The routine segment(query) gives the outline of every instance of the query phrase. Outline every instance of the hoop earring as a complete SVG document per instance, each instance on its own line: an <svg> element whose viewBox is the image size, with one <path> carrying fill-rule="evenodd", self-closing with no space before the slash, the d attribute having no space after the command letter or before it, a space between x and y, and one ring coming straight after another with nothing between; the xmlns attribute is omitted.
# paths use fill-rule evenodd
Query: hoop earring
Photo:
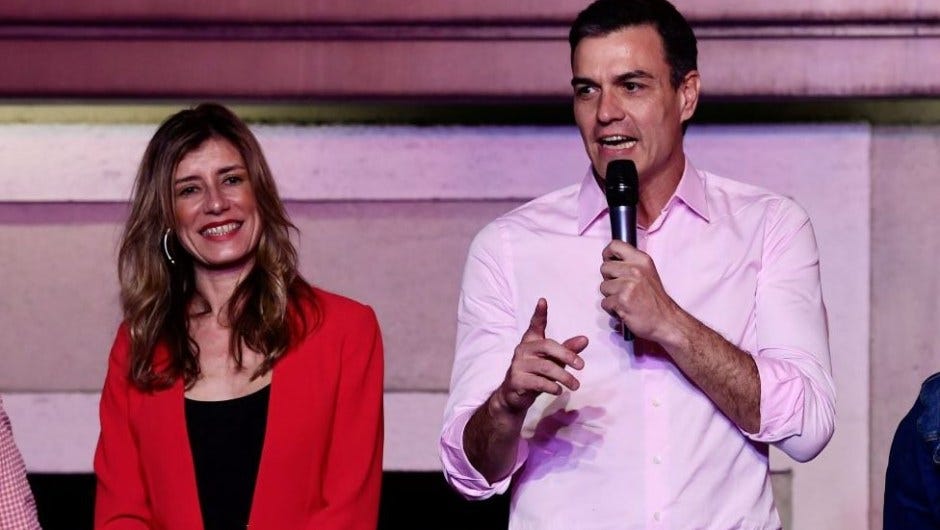
<svg viewBox="0 0 940 530"><path fill-rule="evenodd" d="M169 250L169 243L168 238L172 231L169 227L165 232L162 239L162 247L165 255L167 259L171 265L175 265L175 261Z"/></svg>

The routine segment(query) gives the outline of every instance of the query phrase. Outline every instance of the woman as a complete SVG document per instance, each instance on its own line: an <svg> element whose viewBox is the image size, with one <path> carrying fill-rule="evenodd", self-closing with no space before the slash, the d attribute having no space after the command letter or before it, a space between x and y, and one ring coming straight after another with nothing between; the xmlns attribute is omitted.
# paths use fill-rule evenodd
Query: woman
<svg viewBox="0 0 940 530"><path fill-rule="evenodd" d="M94 462L97 481L95 528L213 529L373 529L376 525L381 474L382 436L382 344L373 310L349 299L311 287L297 274L297 254L288 236L291 228L260 146L245 124L221 105L205 104L173 115L161 125L147 147L139 169L119 255L119 273L124 319L112 349L100 406L101 432Z"/></svg>

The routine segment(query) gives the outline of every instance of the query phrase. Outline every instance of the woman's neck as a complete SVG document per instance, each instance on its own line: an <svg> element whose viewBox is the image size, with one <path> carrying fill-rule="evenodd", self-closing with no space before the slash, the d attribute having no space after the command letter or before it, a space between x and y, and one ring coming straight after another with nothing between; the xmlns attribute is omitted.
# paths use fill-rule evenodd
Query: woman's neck
<svg viewBox="0 0 940 530"><path fill-rule="evenodd" d="M217 319L224 315L225 309L236 289L245 278L251 270L252 264L249 263L237 268L221 269L211 269L200 267L196 267L194 274L196 292L206 306L205 308L195 308L198 315L205 311L205 316L211 316Z"/></svg>

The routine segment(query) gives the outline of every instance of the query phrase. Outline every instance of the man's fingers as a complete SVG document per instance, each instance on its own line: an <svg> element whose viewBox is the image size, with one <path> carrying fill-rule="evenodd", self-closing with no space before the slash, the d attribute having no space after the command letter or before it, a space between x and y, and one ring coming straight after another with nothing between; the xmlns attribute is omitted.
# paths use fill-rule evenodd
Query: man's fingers
<svg viewBox="0 0 940 530"><path fill-rule="evenodd" d="M587 346L587 337L579 337L584 340L583 346L579 341L575 341L575 346L581 346L580 349L572 349L553 340L547 339L520 344L518 352L526 357L533 356L540 358L548 359L559 365L567 365L580 370L583 366L584 362L577 354Z"/></svg>
<svg viewBox="0 0 940 530"><path fill-rule="evenodd" d="M602 250L602 257L604 261L629 261L633 258L642 253L633 246L618 240L613 240Z"/></svg>
<svg viewBox="0 0 940 530"><path fill-rule="evenodd" d="M547 301L543 298L539 298L532 316L530 320L530 324L522 338L522 342L528 342L545 338L545 331L547 324Z"/></svg>
<svg viewBox="0 0 940 530"><path fill-rule="evenodd" d="M525 379L526 385L532 391L539 393L548 393L554 395L559 395L562 393L563 389L559 383L536 374L528 374Z"/></svg>
<svg viewBox="0 0 940 530"><path fill-rule="evenodd" d="M624 256L624 247L631 247L624 242L617 240L613 240L602 250L602 257L604 261L615 260L622 260Z"/></svg>
<svg viewBox="0 0 940 530"><path fill-rule="evenodd" d="M587 346L589 342L588 338L584 336L576 336L566 340L562 344L563 347L577 354L583 351Z"/></svg>
<svg viewBox="0 0 940 530"><path fill-rule="evenodd" d="M570 337L563 344L544 338L547 325L547 301L541 297L537 303L528 327L515 351L514 359L503 385L504 393L515 407L522 409L528 408L538 393L561 394L565 387L573 391L579 388L580 382L564 368L568 366L579 370L584 367L584 362L578 354L586 348L589 340L583 336Z"/></svg>
<svg viewBox="0 0 940 530"><path fill-rule="evenodd" d="M528 361L524 369L526 373L533 375L552 383L559 383L572 390L576 390L580 385L579 381L570 373L556 363L544 358L536 358ZM542 382L529 380L531 383L537 385L537 389L541 391L546 391L544 387L551 385L546 385Z"/></svg>

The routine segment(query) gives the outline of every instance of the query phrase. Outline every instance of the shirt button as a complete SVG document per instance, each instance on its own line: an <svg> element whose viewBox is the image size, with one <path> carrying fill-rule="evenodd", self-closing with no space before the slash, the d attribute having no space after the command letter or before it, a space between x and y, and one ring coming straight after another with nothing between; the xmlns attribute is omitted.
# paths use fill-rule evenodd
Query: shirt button
<svg viewBox="0 0 940 530"><path fill-rule="evenodd" d="M661 517L661 513L657 511L653 515L653 519L658 522L661 521L662 515Z"/></svg>
<svg viewBox="0 0 940 530"><path fill-rule="evenodd" d="M657 455L658 456L654 456L653 459L654 464L660 464L662 461L661 457Z"/></svg>
<svg viewBox="0 0 940 530"><path fill-rule="evenodd" d="M653 399L651 402L652 406L657 408L661 406L661 402L657 399Z"/></svg>

